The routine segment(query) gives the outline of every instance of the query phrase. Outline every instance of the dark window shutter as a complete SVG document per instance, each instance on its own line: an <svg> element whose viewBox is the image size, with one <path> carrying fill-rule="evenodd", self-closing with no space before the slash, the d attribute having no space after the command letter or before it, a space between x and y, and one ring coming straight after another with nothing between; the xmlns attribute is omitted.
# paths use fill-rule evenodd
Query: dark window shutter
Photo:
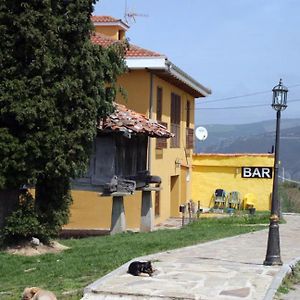
<svg viewBox="0 0 300 300"><path fill-rule="evenodd" d="M162 95L162 88L158 87L157 90L157 108L156 117L157 121L161 121L162 119L162 100L163 102Z"/></svg>
<svg viewBox="0 0 300 300"><path fill-rule="evenodd" d="M189 128L190 124L190 108L191 110L190 106L190 102L188 99L186 109L186 127Z"/></svg>
<svg viewBox="0 0 300 300"><path fill-rule="evenodd" d="M193 149L194 145L194 130L191 128L186 128L186 148L189 149Z"/></svg>
<svg viewBox="0 0 300 300"><path fill-rule="evenodd" d="M175 135L172 139L171 137L171 148L176 148L180 147L180 131L181 111L181 98L180 96L173 93L171 93L171 132Z"/></svg>
<svg viewBox="0 0 300 300"><path fill-rule="evenodd" d="M156 149L160 149L167 148L167 139L165 138L156 138ZM160 121L159 123L167 128L168 128L168 124L166 122L162 122Z"/></svg>

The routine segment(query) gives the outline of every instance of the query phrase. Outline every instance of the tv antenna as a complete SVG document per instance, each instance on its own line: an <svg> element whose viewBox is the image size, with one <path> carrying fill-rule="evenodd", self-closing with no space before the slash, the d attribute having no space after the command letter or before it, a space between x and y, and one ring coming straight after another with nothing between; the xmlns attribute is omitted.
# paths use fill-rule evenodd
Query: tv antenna
<svg viewBox="0 0 300 300"><path fill-rule="evenodd" d="M134 22L135 24L136 20L136 17L147 17L150 15L146 14L136 13L136 12L128 10L127 1L128 0L125 0L125 9L124 18L126 22L126 23L130 23Z"/></svg>

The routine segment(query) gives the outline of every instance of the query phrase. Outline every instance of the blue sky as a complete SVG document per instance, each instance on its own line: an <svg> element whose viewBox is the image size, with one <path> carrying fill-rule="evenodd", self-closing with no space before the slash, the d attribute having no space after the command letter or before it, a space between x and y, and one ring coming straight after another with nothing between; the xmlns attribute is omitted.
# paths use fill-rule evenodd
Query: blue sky
<svg viewBox="0 0 300 300"><path fill-rule="evenodd" d="M275 118L275 112L271 107L272 89L278 82L281 77L285 85L289 87L288 100L288 107L282 114L282 118L300 118L300 0L161 0L127 0L127 5L130 11L149 15L145 17L137 17L135 22L130 23L130 28L127 33L131 43L165 54L170 60L192 76L199 82L212 89L212 95L204 99L196 101L196 124L200 125L216 123L248 123ZM125 0L102 0L97 2L94 14L101 15L109 15L119 18L124 18L125 6ZM264 106L242 109L207 109L253 105L265 105ZM256 95L220 101L214 100L237 96L251 94L258 92L264 92Z"/></svg>

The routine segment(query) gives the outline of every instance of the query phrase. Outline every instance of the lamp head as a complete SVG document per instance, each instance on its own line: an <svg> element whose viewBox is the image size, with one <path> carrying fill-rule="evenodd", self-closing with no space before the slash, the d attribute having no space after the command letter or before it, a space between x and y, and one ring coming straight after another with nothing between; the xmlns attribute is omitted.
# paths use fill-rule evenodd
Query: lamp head
<svg viewBox="0 0 300 300"><path fill-rule="evenodd" d="M287 96L288 88L283 85L282 83L282 79L280 79L279 84L275 86L272 90L273 94L272 106L274 110L278 111L285 110L287 106Z"/></svg>

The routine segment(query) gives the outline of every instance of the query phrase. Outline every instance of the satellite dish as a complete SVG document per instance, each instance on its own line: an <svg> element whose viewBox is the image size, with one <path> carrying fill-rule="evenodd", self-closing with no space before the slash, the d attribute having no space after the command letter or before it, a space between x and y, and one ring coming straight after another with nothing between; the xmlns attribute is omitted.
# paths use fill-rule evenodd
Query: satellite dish
<svg viewBox="0 0 300 300"><path fill-rule="evenodd" d="M204 127L197 127L195 133L197 139L201 141L207 140L205 139L208 137L208 133L206 128Z"/></svg>

